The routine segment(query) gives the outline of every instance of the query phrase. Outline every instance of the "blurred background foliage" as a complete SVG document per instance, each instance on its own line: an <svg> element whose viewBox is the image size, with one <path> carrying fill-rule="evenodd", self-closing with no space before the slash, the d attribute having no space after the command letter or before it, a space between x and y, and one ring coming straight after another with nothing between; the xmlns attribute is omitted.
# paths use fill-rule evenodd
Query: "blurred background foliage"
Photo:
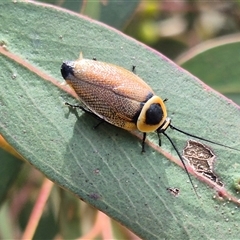
<svg viewBox="0 0 240 240"><path fill-rule="evenodd" d="M153 48L180 64L186 69L208 84L234 100L236 103L240 104L240 83L239 79L240 73L240 49L239 43L240 17L240 1L197 1L192 0L170 1L150 1L125 0L121 1L107 0L82 1L52 0L43 2L59 6L83 14L112 26ZM98 226L101 230L95 231L95 235L84 235L91 239L105 239L110 236L116 239L138 239L136 236L113 221L110 225L105 222L101 225L101 219L107 219L99 217L96 210L80 201L70 194L54 186L33 238L36 239L49 239L58 238L62 239L75 238L95 230ZM10 168L14 164L3 150L0 151L1 161L6 160L10 165L3 164L7 169L2 168L1 171L6 180L1 188L1 200L0 223L0 239L6 239L19 238L25 230L29 220L32 209L39 197L39 191L43 186L44 176L30 166L16 163L15 171ZM61 212L57 212L57 208L61 208ZM10 211L11 221L8 219Z"/></svg>
<svg viewBox="0 0 240 240"><path fill-rule="evenodd" d="M240 28L240 2L238 1L186 1L169 1L143 1L138 8L134 17L124 30L125 33L135 38L162 53L171 59L174 59L182 53L199 44L207 40L222 36L239 32Z"/></svg>

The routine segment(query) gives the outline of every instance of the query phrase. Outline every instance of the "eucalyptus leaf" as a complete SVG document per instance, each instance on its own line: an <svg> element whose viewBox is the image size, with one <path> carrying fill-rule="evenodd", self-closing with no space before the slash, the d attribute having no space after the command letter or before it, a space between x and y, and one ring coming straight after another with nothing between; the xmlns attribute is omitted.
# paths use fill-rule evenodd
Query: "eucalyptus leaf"
<svg viewBox="0 0 240 240"><path fill-rule="evenodd" d="M239 149L240 123L240 112L238 107L159 53L142 44L107 26L72 13L35 3L5 1L0 3L0 25L1 33L0 40L3 46L0 50L0 115L0 132L13 147L26 159L50 179L110 216L129 228L144 239L222 239L239 237L238 225L240 216L235 204L230 202L224 204L214 198L215 192L206 183L194 179L200 199L195 196L185 171L168 160L178 156L166 138L162 138L162 149L169 159L151 147L158 144L158 139L155 133L149 134L148 139L151 144L147 146L145 154L141 154L141 141L133 134L105 123L94 129L99 120L81 111L70 111L63 102L77 103L78 102L54 82L45 80L40 73L45 74L59 82L64 82L59 71L63 60L76 60L81 50L85 58L94 58L130 69L135 65L137 74L151 86L157 95L169 99L166 103L169 115L172 119L172 124L189 132ZM235 191L232 187L235 178L239 177L239 166L240 152L209 144L217 156L216 171L229 193L235 196ZM166 131L180 151L190 138L170 129ZM177 187L181 194L176 198L166 189L169 187Z"/></svg>

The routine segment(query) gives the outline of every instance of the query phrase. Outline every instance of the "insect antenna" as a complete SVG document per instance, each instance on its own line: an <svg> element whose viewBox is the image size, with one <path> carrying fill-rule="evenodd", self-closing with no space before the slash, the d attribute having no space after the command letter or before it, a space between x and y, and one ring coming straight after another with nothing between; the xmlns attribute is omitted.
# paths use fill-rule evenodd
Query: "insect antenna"
<svg viewBox="0 0 240 240"><path fill-rule="evenodd" d="M240 151L240 150L226 145L216 142L200 137L189 133L179 129L170 124L169 123L170 128L186 135L197 139L202 140L206 142L208 142L219 146L226 147L226 148L238 151Z"/></svg>
<svg viewBox="0 0 240 240"><path fill-rule="evenodd" d="M166 136L169 141L173 147L181 161L187 174L191 184L197 197L200 198L197 192L192 180L188 171L185 163L180 153L170 137L165 133L165 131L164 131L160 133L162 133L165 137Z"/></svg>

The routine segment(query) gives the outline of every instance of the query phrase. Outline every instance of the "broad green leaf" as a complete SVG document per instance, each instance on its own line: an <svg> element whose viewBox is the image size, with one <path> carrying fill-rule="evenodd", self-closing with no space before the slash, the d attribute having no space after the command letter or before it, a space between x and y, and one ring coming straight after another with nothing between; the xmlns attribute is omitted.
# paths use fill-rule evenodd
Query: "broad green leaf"
<svg viewBox="0 0 240 240"><path fill-rule="evenodd" d="M189 71L193 74L201 79L207 84L228 97L240 105L240 83L239 79L240 73L240 68L238 67L240 63L240 35L236 34L209 41L200 45L186 53L180 58L177 61L181 63L182 67Z"/></svg>
<svg viewBox="0 0 240 240"><path fill-rule="evenodd" d="M5 200L6 196L10 187L16 178L20 170L21 170L22 162L14 156L7 152L1 148L0 149L0 166L1 164L0 171L0 203L1 203Z"/></svg>
<svg viewBox="0 0 240 240"><path fill-rule="evenodd" d="M86 58L95 57L99 60L116 64L128 69L133 65L137 66L137 74L141 77L154 89L155 93L164 99L168 98L166 105L173 124L186 131L239 149L240 123L240 112L238 107L160 54L144 45L104 25L64 11L34 3L18 2L0 3L1 15L0 27L1 31L0 40L3 46L0 50L0 80L0 132L24 158L56 183L107 214L132 230L144 239L195 239L227 237L238 238L239 232L237 225L239 221L240 215L236 208L234 182L240 177L239 170L240 152L209 144L217 156L215 167L217 173L235 203L218 201L214 198L215 192L204 182L194 179L200 199L196 197L185 172L170 160L179 160L173 148L166 138L162 138L162 148L157 148L158 139L155 133L148 135L149 144L145 154L141 154L141 141L133 134L105 123L93 130L98 120L80 111L69 111L64 102L76 103L77 102L53 80L63 82L60 72L61 61L77 59L81 50ZM167 132L181 151L189 138L169 129ZM180 196L176 198L166 190L167 186L180 188ZM225 189L217 189L223 193Z"/></svg>
<svg viewBox="0 0 240 240"><path fill-rule="evenodd" d="M128 23L136 9L141 2L138 0L131 1L125 0L118 1L104 0L97 0L93 1L85 0L77 0L73 1L63 0L64 1L52 0L51 3L79 13L81 13L96 20L98 20L111 26L120 29L124 27ZM46 0L45 0L44 2L50 3Z"/></svg>
<svg viewBox="0 0 240 240"><path fill-rule="evenodd" d="M14 183L17 176L21 169L22 163L23 162L19 159L24 160L16 151L13 147L6 142L4 138L0 135L0 166L1 164L0 173L0 204L2 204L6 198L8 192L13 183Z"/></svg>

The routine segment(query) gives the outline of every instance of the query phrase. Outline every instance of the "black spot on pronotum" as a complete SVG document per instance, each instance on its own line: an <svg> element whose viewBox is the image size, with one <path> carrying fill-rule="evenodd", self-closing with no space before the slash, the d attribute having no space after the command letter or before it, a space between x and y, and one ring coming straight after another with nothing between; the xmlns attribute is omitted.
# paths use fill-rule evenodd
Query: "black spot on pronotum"
<svg viewBox="0 0 240 240"><path fill-rule="evenodd" d="M149 108L146 112L146 124L149 125L155 125L159 123L162 119L163 116L163 112L161 107L160 104L156 103L152 103L154 104L151 104Z"/></svg>

